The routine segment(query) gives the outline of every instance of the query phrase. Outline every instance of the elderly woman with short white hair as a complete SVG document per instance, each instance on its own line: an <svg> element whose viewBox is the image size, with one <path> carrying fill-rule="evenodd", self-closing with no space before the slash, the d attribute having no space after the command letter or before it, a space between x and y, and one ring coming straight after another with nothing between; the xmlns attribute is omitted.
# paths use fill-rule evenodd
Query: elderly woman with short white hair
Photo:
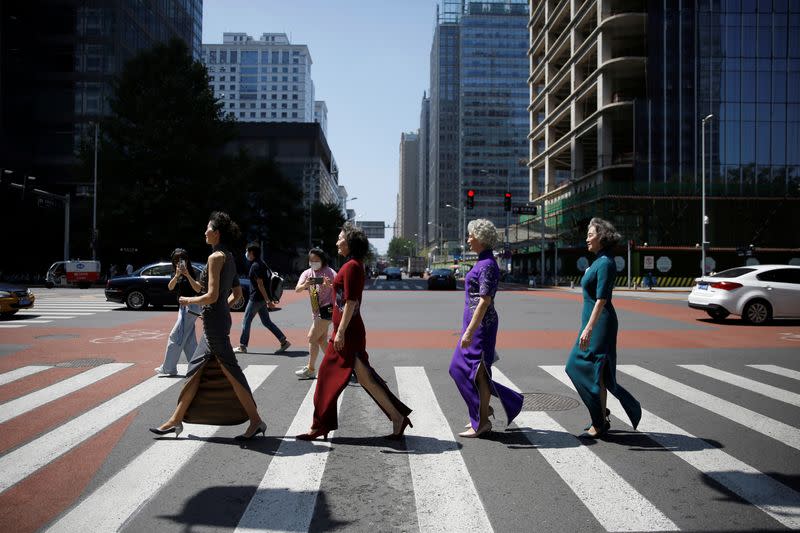
<svg viewBox="0 0 800 533"><path fill-rule="evenodd" d="M470 250L478 254L478 260L465 278L465 302L461 338L453 354L449 371L467 405L470 421L466 430L458 435L467 438L479 437L493 428L488 418L493 411L489 403L491 395L498 397L506 413L509 424L521 411L523 399L521 394L492 380L491 367L496 358L495 349L499 321L494 302L499 280L499 268L493 254L493 248L499 240L497 230L491 221L484 219L475 219L468 224L468 242Z"/></svg>

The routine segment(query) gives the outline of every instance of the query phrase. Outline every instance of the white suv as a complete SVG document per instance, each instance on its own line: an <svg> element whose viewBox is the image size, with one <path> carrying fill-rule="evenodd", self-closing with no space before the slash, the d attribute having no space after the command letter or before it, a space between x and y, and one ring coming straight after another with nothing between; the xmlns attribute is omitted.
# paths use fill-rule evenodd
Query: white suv
<svg viewBox="0 0 800 533"><path fill-rule="evenodd" d="M800 318L800 266L778 265L757 265L733 268L713 275L698 278L688 298L688 305L692 308L705 310L713 320L722 320L731 314L740 316L749 324L762 324L773 318Z"/></svg>

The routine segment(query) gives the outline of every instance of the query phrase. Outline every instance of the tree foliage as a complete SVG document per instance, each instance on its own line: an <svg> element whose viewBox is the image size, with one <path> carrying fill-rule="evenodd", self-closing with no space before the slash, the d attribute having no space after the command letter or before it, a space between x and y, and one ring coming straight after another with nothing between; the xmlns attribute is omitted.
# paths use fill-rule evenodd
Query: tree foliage
<svg viewBox="0 0 800 533"><path fill-rule="evenodd" d="M392 263L398 263L404 261L409 256L414 255L416 246L414 241L410 239L399 237L394 237L390 242L388 248L387 255Z"/></svg>
<svg viewBox="0 0 800 533"><path fill-rule="evenodd" d="M336 242L340 231L345 221L345 219L338 204L334 203L313 203L311 210L311 224L312 228L311 239L313 246L318 246L332 258L337 256Z"/></svg>
<svg viewBox="0 0 800 533"><path fill-rule="evenodd" d="M140 53L129 61L114 83L110 105L112 113L101 125L99 204L98 209L101 254L109 264L119 257L119 248L137 248L140 262L163 258L176 246L187 248L199 259L207 252L202 235L211 210L226 210L243 229L243 239L263 241L271 254L294 254L304 235L301 191L282 177L278 166L272 161L254 160L246 153L226 154L224 148L236 135L235 123L222 115L222 106L209 87L207 70L201 63L193 60L183 41L174 40ZM91 165L92 153L89 145L83 152L84 167Z"/></svg>

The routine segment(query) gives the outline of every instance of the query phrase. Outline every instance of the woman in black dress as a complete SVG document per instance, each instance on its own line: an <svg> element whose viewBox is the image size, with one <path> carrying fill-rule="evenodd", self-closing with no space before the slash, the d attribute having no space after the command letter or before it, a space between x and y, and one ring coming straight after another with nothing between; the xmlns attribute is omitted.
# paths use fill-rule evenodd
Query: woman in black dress
<svg viewBox="0 0 800 533"><path fill-rule="evenodd" d="M187 379L179 396L177 407L170 418L158 428L149 428L152 432L161 435L175 432L176 438L183 430L183 421L198 424L221 425L237 425L249 420L249 428L236 439L249 439L259 433L264 434L266 426L259 414L248 383L237 361L230 342L231 318L229 304L241 296L234 259L228 247L239 233L238 227L225 212L214 212L211 216L205 233L206 243L212 246L212 253L202 277L203 285L207 287L207 292L201 296L180 298L179 303L183 306L195 304L204 306L202 311L205 350L196 352L187 370Z"/></svg>

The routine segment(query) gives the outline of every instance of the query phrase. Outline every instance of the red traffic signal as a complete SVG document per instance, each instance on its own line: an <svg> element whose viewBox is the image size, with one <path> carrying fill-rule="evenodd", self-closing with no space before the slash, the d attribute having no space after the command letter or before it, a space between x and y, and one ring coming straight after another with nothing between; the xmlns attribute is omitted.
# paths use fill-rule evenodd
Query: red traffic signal
<svg viewBox="0 0 800 533"><path fill-rule="evenodd" d="M472 188L467 191L467 209L472 209L474 208L475 196L475 192Z"/></svg>
<svg viewBox="0 0 800 533"><path fill-rule="evenodd" d="M510 192L506 192L504 198L504 211L511 211L512 198L512 194Z"/></svg>

